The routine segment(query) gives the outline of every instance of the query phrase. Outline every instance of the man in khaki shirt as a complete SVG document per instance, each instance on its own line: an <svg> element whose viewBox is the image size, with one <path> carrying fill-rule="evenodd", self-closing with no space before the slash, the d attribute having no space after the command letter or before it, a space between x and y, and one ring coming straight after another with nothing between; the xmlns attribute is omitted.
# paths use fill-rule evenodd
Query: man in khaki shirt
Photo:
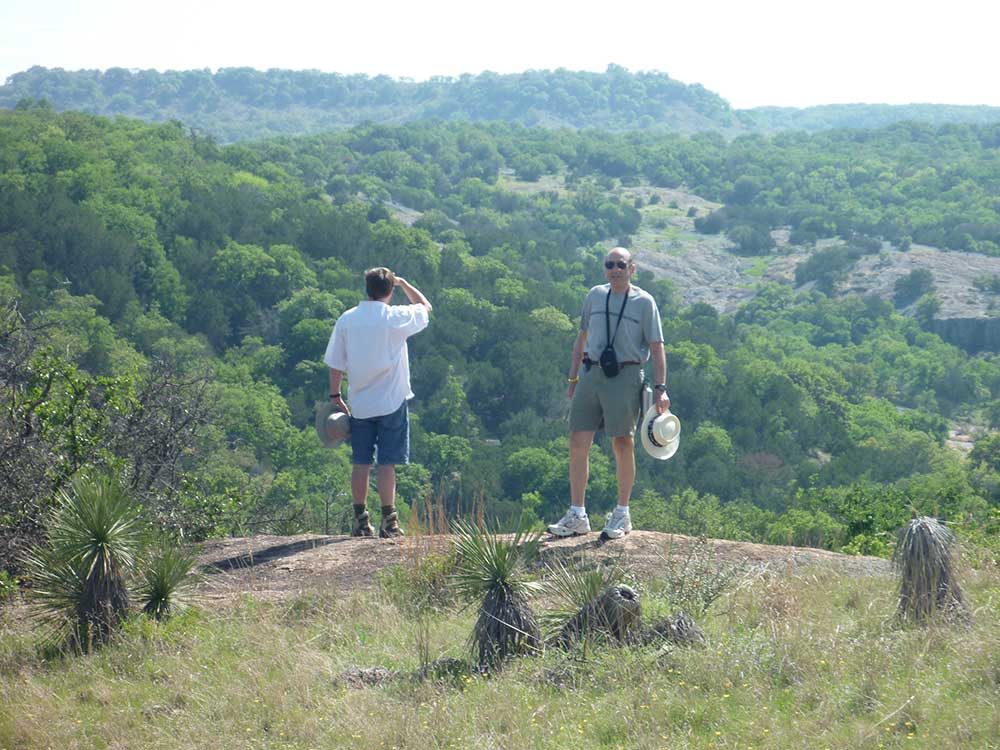
<svg viewBox="0 0 1000 750"><path fill-rule="evenodd" d="M617 539L632 531L628 503L635 480L634 430L641 405L642 364L653 358L655 405L659 414L669 411L670 401L666 391L666 368L661 321L655 301L650 294L630 283L636 268L628 249L617 247L609 252L604 261L607 283L591 289L584 303L579 334L574 345L568 380L568 396L571 400L570 421L570 506L563 518L547 528L555 536L568 536L587 533L591 530L585 507L585 495L589 472L589 453L596 431L602 428L611 437L616 463L618 505L610 515L602 533L602 538ZM599 363L608 348L613 350L618 372L609 377Z"/></svg>

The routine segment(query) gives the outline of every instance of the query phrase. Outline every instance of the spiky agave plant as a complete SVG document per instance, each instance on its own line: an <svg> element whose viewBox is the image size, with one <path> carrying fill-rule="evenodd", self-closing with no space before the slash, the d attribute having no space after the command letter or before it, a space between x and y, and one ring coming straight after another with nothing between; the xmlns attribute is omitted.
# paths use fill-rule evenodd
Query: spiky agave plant
<svg viewBox="0 0 1000 750"><path fill-rule="evenodd" d="M585 571L574 570L557 561L549 570L546 580L546 590L555 605L545 617L550 640L565 649L582 639L593 637L608 638L625 643L637 632L641 621L641 607L638 595L632 588L621 582L621 570L603 567Z"/></svg>
<svg viewBox="0 0 1000 750"><path fill-rule="evenodd" d="M177 546L161 543L158 547L150 552L139 567L136 597L143 612L157 620L163 620L186 609L189 604L194 581L193 571L196 563L196 555Z"/></svg>
<svg viewBox="0 0 1000 750"><path fill-rule="evenodd" d="M547 564L544 585L548 607L541 619L547 642L567 647L575 638L571 633L578 633L579 620L574 621L585 607L618 579L617 573L611 568L602 566L583 570L569 567L560 560Z"/></svg>
<svg viewBox="0 0 1000 750"><path fill-rule="evenodd" d="M471 601L480 601L479 613L470 641L471 651L480 669L487 671L495 669L512 656L536 652L541 644L539 627L529 605L528 595L541 587L527 578L527 566L537 555L541 540L541 532L532 532L523 527L509 538L463 521L456 521L453 525L457 558L453 581L458 593Z"/></svg>
<svg viewBox="0 0 1000 750"><path fill-rule="evenodd" d="M44 622L55 628L55 636L67 636L70 645L85 650L107 641L128 611L130 598L126 580L134 569L140 541L139 516L115 475L104 474L92 477L82 477L73 482L69 491L60 491L50 516L47 544L28 553L26 561L32 586L30 590L35 613Z"/></svg>
<svg viewBox="0 0 1000 750"><path fill-rule="evenodd" d="M936 519L929 517L915 517L900 530L893 559L900 576L900 587L898 615L915 622L925 622L938 613L955 620L963 621L968 619L968 609L956 579L957 546L954 534Z"/></svg>

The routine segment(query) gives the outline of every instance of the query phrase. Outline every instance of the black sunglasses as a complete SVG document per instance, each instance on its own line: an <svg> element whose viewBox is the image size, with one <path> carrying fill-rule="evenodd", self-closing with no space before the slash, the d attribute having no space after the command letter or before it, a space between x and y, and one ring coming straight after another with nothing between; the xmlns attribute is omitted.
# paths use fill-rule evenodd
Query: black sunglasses
<svg viewBox="0 0 1000 750"><path fill-rule="evenodd" d="M613 261L609 260L604 263L605 268L610 270L616 267L623 270L628 267L628 263L624 261Z"/></svg>

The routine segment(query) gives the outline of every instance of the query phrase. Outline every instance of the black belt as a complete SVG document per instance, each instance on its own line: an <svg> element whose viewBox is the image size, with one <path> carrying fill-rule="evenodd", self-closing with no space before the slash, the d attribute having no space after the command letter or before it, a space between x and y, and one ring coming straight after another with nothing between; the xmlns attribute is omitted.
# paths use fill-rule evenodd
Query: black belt
<svg viewBox="0 0 1000 750"><path fill-rule="evenodd" d="M590 359L586 354L582 359L582 363L588 371L593 365L599 365L599 361ZM624 362L618 362L619 366L634 365L639 365L642 363L638 361L626 361Z"/></svg>

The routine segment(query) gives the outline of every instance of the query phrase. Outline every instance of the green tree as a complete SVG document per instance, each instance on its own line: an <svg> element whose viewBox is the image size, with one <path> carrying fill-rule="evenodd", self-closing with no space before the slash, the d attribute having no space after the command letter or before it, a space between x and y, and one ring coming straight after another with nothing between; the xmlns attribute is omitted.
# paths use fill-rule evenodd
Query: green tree
<svg viewBox="0 0 1000 750"><path fill-rule="evenodd" d="M905 307L934 290L934 277L930 270L923 268L918 268L897 279L894 285L894 301L897 307Z"/></svg>

